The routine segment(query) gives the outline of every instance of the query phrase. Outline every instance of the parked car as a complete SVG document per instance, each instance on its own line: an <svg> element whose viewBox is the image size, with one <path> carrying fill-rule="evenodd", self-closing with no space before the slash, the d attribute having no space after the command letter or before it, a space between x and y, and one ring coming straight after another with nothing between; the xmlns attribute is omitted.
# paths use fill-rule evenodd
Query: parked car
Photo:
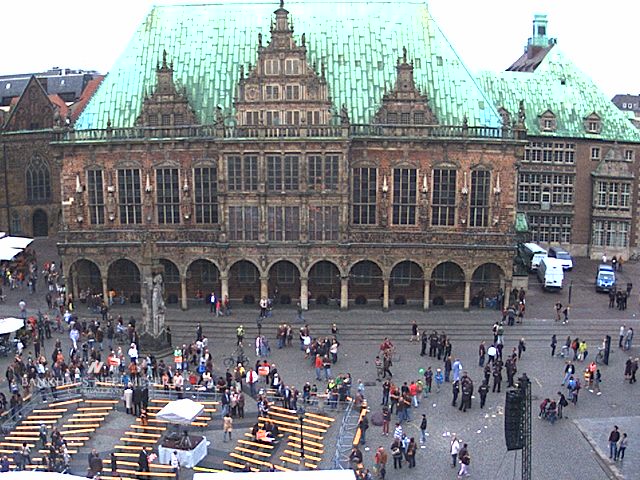
<svg viewBox="0 0 640 480"><path fill-rule="evenodd" d="M565 250L559 247L551 247L548 251L548 257L555 258L561 261L564 270L571 270L573 267L573 261L571 255Z"/></svg>

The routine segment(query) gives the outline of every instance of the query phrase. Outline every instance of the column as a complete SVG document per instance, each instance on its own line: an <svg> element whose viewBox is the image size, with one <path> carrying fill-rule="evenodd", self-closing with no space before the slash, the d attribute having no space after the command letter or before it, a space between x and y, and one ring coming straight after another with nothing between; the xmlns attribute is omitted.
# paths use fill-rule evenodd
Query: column
<svg viewBox="0 0 640 480"><path fill-rule="evenodd" d="M349 301L348 292L348 286L349 276L341 276L340 302L340 310L348 310L348 299Z"/></svg>
<svg viewBox="0 0 640 480"><path fill-rule="evenodd" d="M463 307L465 311L468 311L470 307L471 285L471 281L467 280L465 280L464 301L464 307Z"/></svg>
<svg viewBox="0 0 640 480"><path fill-rule="evenodd" d="M383 294L382 307L384 311L387 311L389 307L389 279L385 277L384 279L383 290Z"/></svg>
<svg viewBox="0 0 640 480"><path fill-rule="evenodd" d="M108 277L106 276L102 276L102 284L103 300L107 305L108 303L108 285L107 287Z"/></svg>
<svg viewBox="0 0 640 480"><path fill-rule="evenodd" d="M512 283L511 279L505 279L504 286L504 294L503 307L504 309L508 309L510 305L509 306L509 301L512 287Z"/></svg>
<svg viewBox="0 0 640 480"><path fill-rule="evenodd" d="M221 289L221 299L224 300L224 299L229 297L229 276L228 272L222 272L224 273L220 273Z"/></svg>
<svg viewBox="0 0 640 480"><path fill-rule="evenodd" d="M300 277L300 303L302 310L308 310L308 276L305 275Z"/></svg>
<svg viewBox="0 0 640 480"><path fill-rule="evenodd" d="M187 279L186 275L181 275L180 281L181 291L181 308L183 311L188 309L187 287Z"/></svg>
<svg viewBox="0 0 640 480"><path fill-rule="evenodd" d="M430 306L430 282L427 278L424 281L424 289L423 306L423 310L428 310Z"/></svg>
<svg viewBox="0 0 640 480"><path fill-rule="evenodd" d="M75 275L71 274L70 276L72 281L71 290L72 296L73 294L74 304L79 301L79 290L78 279L78 275L76 274ZM77 273L77 267L76 269L76 273Z"/></svg>
<svg viewBox="0 0 640 480"><path fill-rule="evenodd" d="M268 275L262 276L261 274L260 281L260 297L263 298L268 298L269 293L268 290L268 283L269 277Z"/></svg>

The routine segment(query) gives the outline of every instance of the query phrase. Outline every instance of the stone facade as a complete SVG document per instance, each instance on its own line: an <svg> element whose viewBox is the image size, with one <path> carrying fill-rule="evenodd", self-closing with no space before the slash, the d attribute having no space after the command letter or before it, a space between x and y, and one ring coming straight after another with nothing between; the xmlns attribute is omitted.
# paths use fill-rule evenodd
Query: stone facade
<svg viewBox="0 0 640 480"><path fill-rule="evenodd" d="M58 245L73 294L88 288L107 297L109 290L148 309L152 276L162 272L167 303L180 303L183 308L214 291L220 297L250 303L268 295L284 303L334 303L345 309L352 303L378 302L385 309L393 304L414 303L425 309L434 304L457 304L468 309L478 294L492 295L510 288L514 245L517 164L524 154L525 132L521 124L502 129L467 125L442 125L430 109L428 92L419 92L413 83L413 67L406 51L398 60L396 88L382 98L375 124L352 125L346 108L332 106L323 65L312 65L307 61L304 34L299 46L293 37L286 9L277 9L268 46L258 37L258 64L241 73L234 102L235 116L230 118L220 111L214 125L187 125L174 121L148 123L149 111L159 118L175 119L176 106L189 113L170 74L179 57L157 69L157 88L145 101L136 128L64 132L56 143L62 165L63 241ZM158 88L171 93L161 98Z"/></svg>
<svg viewBox="0 0 640 480"><path fill-rule="evenodd" d="M0 208L0 230L16 235L45 236L57 232L61 214L59 190L61 167L51 145L54 135L54 124L59 115L58 108L51 102L42 86L36 78L32 77L19 100L7 116L6 122L0 132L0 157L3 161L0 165L0 201L3 208Z"/></svg>

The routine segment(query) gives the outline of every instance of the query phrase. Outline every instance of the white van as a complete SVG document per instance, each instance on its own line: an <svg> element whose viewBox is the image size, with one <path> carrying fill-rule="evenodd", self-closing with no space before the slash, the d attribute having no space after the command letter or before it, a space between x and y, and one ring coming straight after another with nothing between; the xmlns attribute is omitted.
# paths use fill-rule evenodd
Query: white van
<svg viewBox="0 0 640 480"><path fill-rule="evenodd" d="M564 276L562 261L558 259L549 257L545 257L541 261L538 268L537 275L541 283L544 290L557 290L562 289L562 287Z"/></svg>
<svg viewBox="0 0 640 480"><path fill-rule="evenodd" d="M547 252L545 249L534 243L524 243L524 252L529 256L530 260L530 271L532 272L537 271L539 266L542 259L547 257Z"/></svg>

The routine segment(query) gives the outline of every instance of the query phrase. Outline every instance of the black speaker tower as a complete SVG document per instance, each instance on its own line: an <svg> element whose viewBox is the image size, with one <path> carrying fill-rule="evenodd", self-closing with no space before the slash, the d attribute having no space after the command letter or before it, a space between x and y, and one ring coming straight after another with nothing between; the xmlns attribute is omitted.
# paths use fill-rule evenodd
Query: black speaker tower
<svg viewBox="0 0 640 480"><path fill-rule="evenodd" d="M522 450L522 480L531 480L531 384L525 373L518 380L517 388L506 391L504 416L505 414L505 442L508 451L515 450Z"/></svg>

